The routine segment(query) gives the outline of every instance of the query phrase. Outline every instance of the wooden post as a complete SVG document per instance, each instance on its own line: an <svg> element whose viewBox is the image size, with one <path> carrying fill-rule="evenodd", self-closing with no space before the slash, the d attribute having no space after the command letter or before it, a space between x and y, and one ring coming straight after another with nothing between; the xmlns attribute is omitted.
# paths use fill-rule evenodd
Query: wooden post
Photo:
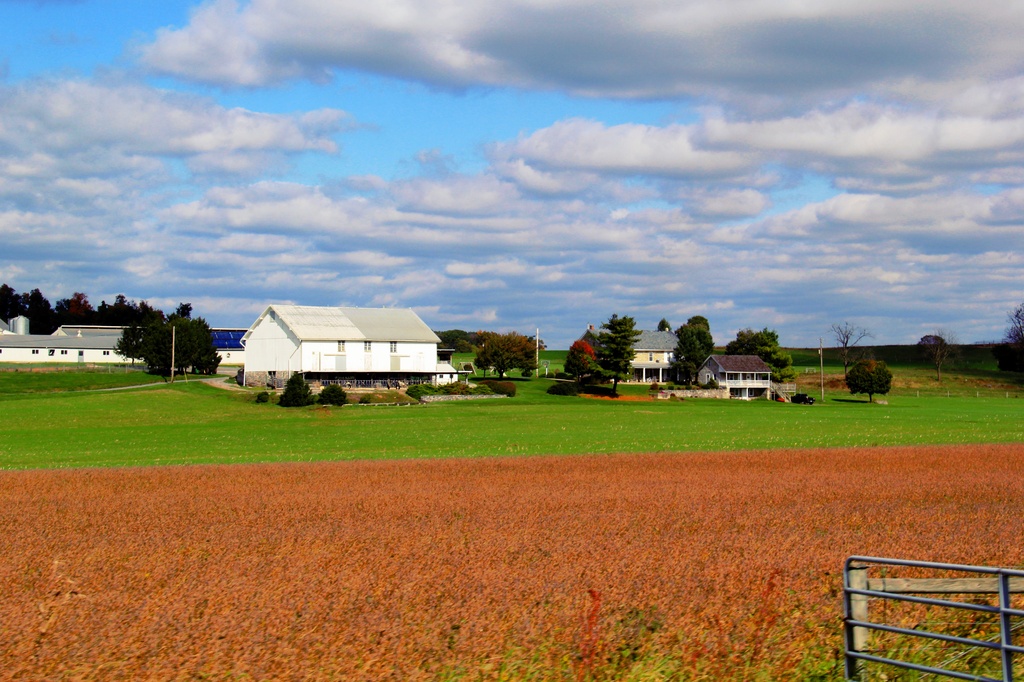
<svg viewBox="0 0 1024 682"><path fill-rule="evenodd" d="M850 619L863 622L868 622L868 597L853 593L850 597ZM849 587L853 589L864 590L868 588L867 571L867 566L854 564L848 568L849 578ZM860 653L864 651L867 645L868 633L867 627L852 627L852 638L848 643L852 651ZM851 679L860 680L864 665L863 661L857 660L847 669Z"/></svg>
<svg viewBox="0 0 1024 682"><path fill-rule="evenodd" d="M170 382L173 383L175 374L175 343L176 335L175 337L176 327L172 325L172 345L171 368L171 375Z"/></svg>
<svg viewBox="0 0 1024 682"><path fill-rule="evenodd" d="M820 373L821 401L824 402L824 384L823 361L823 339L819 336L819 353Z"/></svg>

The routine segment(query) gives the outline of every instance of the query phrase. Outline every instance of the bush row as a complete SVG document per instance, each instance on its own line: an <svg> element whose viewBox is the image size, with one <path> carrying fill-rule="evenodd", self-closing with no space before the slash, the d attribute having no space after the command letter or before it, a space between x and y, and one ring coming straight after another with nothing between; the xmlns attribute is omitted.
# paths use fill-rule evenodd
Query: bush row
<svg viewBox="0 0 1024 682"><path fill-rule="evenodd" d="M418 400L424 396L429 395L486 395L495 393L488 385L480 385L472 386L467 383L459 382L440 386L435 386L428 384L416 384L406 389L406 394L411 398Z"/></svg>
<svg viewBox="0 0 1024 682"><path fill-rule="evenodd" d="M574 382L570 381L568 382L560 382L554 384L547 389L547 393L552 395L567 396L577 396L579 393L579 386Z"/></svg>
<svg viewBox="0 0 1024 682"><path fill-rule="evenodd" d="M480 384L489 387L495 394L504 395L511 397L515 397L516 393L516 386L513 382L490 379L485 379L478 382Z"/></svg>
<svg viewBox="0 0 1024 682"><path fill-rule="evenodd" d="M293 374L289 379L277 403L281 407L299 407L316 404L340 406L347 403L347 393L339 385L330 385L324 388L318 396L314 396L308 384L300 374ZM254 396L257 403L267 403L271 401L271 395L266 391L261 391Z"/></svg>

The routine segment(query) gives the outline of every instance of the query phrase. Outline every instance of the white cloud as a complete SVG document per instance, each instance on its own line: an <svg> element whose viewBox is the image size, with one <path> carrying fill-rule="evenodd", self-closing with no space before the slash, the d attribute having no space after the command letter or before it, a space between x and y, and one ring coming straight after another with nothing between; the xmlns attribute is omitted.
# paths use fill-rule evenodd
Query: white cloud
<svg viewBox="0 0 1024 682"><path fill-rule="evenodd" d="M965 12L961 3L950 0L923 5L915 0L813 3L784 3L749 0L715 4L689 0L671 3L651 0L598 4L569 0L547 2L482 0L474 4L401 0L376 4L346 0L256 0L243 4L228 0L218 0L198 8L184 27L163 29L140 52L142 61L154 70L186 79L231 86L262 86L300 77L322 82L333 70L356 70L421 81L441 87L503 86L562 89L580 94L626 97L702 96L729 91L766 97L849 92L865 86L892 92L949 92L965 78L992 78L1017 68L1020 55L1019 38L1024 19L1010 4L988 3Z"/></svg>
<svg viewBox="0 0 1024 682"><path fill-rule="evenodd" d="M710 176L748 171L754 159L744 154L730 151L705 151L694 145L694 127L674 125L664 127L630 124L606 126L597 121L573 119L560 122L510 143L496 146L493 154L499 158L522 158L529 163L557 169L571 169L629 174L657 174Z"/></svg>
<svg viewBox="0 0 1024 682"><path fill-rule="evenodd" d="M745 189L741 190L730 190L711 192L697 192L692 198L693 210L700 215L713 218L748 218L756 216L766 210L771 204L769 197L755 189Z"/></svg>

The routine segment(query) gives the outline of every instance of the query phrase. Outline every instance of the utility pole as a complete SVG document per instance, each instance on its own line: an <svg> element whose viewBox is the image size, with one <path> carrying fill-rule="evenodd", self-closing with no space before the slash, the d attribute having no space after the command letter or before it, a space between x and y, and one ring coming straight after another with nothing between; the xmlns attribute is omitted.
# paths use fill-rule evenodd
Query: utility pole
<svg viewBox="0 0 1024 682"><path fill-rule="evenodd" d="M539 347L540 341L539 332L539 328L536 329L535 346L535 361L536 373L539 377L539 370L540 366L539 359Z"/></svg>
<svg viewBox="0 0 1024 682"><path fill-rule="evenodd" d="M821 402L824 402L824 384L823 361L823 339L819 336L819 351L820 371L821 393Z"/></svg>
<svg viewBox="0 0 1024 682"><path fill-rule="evenodd" d="M171 367L171 373L170 382L173 383L175 374L175 338L176 327L172 325L172 344Z"/></svg>

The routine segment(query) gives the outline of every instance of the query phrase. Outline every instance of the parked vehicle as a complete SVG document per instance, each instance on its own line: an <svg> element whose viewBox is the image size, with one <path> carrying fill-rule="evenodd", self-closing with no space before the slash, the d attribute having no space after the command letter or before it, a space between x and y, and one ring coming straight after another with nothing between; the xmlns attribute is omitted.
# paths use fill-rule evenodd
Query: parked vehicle
<svg viewBox="0 0 1024 682"><path fill-rule="evenodd" d="M804 393L797 393L792 397L791 402L795 404L800 404L813 405L815 401L815 398Z"/></svg>

